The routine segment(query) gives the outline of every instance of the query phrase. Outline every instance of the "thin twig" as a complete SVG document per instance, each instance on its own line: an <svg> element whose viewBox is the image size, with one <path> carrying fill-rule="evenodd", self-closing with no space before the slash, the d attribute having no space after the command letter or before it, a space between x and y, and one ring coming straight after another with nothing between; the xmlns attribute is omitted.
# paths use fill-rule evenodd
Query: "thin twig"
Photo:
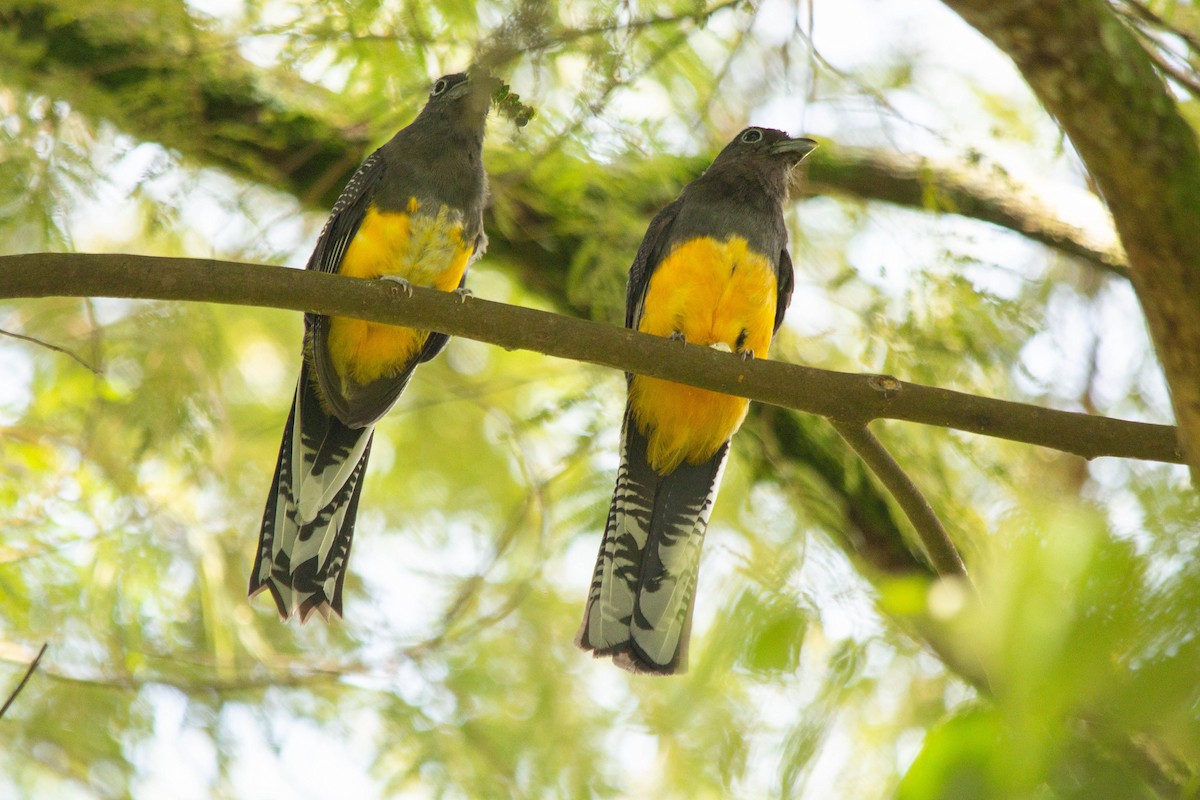
<svg viewBox="0 0 1200 800"><path fill-rule="evenodd" d="M836 66L822 55L807 32L801 29L796 31L797 36L801 39L817 63L836 77L852 85L871 100L881 109L902 122L929 134L944 143L949 143L948 139L941 133L928 125L912 120L893 105L881 91Z"/></svg>
<svg viewBox="0 0 1200 800"><path fill-rule="evenodd" d="M519 37L509 36L507 42L500 36L480 49L474 60L476 64L492 69L497 69L512 60L532 52L545 51L575 42L581 39L619 33L634 33L661 26L680 25L690 22L694 30L703 27L716 13L740 4L745 0L724 0L713 6L680 14L655 16L578 28L565 28L549 31L543 35L524 41L513 41Z"/></svg>
<svg viewBox="0 0 1200 800"><path fill-rule="evenodd" d="M864 423L830 419L831 423L842 437L872 470L900 505L919 536L937 573L942 576L968 577L964 563L938 516L914 482Z"/></svg>
<svg viewBox="0 0 1200 800"><path fill-rule="evenodd" d="M39 651L37 655L29 666L23 678L0 709L0 718L2 718L12 704L25 686L38 666L43 655L48 647L48 643L44 643Z"/></svg>
<svg viewBox="0 0 1200 800"><path fill-rule="evenodd" d="M740 4L744 0L725 0L710 7L697 11L687 12L680 14L655 16L610 24L592 26L584 28L564 29L554 32L546 38L543 47L556 46L573 42L578 39L618 32L632 32L665 25L673 25L685 22L690 22L697 27L706 24L712 16L723 10Z"/></svg>
<svg viewBox="0 0 1200 800"><path fill-rule="evenodd" d="M94 374L99 376L103 374L102 370L92 365L75 353L65 348L28 335L18 333L0 328L0 335L26 341L45 348L66 355L90 371Z"/></svg>
<svg viewBox="0 0 1200 800"><path fill-rule="evenodd" d="M1138 27L1133 27L1134 30L1151 60L1159 70L1182 87L1193 96L1200 98L1200 80L1194 73L1188 72L1172 63L1159 48L1159 44L1155 38Z"/></svg>
<svg viewBox="0 0 1200 800"><path fill-rule="evenodd" d="M714 72L709 91L703 105L692 118L692 129L700 129L711 117L711 110L717 99L721 94L721 88L727 77L735 60L740 54L745 41L756 21L756 17L751 15L739 28L720 67Z"/></svg>
<svg viewBox="0 0 1200 800"><path fill-rule="evenodd" d="M1175 27L1139 0L1124 0L1124 4L1129 7L1129 11L1117 11L1124 16L1131 18L1136 18L1157 28L1165 33L1176 36L1182 40L1193 52L1200 53L1200 40L1191 34Z"/></svg>
<svg viewBox="0 0 1200 800"><path fill-rule="evenodd" d="M547 143L526 164L523 170L506 176L505 183L524 183L530 174L548 158L557 152L590 121L600 117L618 90L632 84L638 79L657 67L688 40L689 33L680 32L644 61L636 70L619 80L613 77L607 79L596 98L584 103L580 97L581 114L568 122L561 130L554 132Z"/></svg>

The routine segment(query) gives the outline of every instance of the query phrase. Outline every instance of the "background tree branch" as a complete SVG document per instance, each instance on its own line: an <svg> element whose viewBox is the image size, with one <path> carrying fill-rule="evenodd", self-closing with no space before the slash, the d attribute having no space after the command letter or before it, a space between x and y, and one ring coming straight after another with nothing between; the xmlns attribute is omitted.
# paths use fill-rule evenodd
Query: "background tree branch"
<svg viewBox="0 0 1200 800"><path fill-rule="evenodd" d="M274 97L254 80L255 68L238 55L235 45L212 31L196 31L184 18L151 13L131 17L118 9L93 11L87 19L64 19L51 3L30 2L0 10L0 79L67 101L90 116L111 121L126 132L175 150L188 160L291 193L307 205L327 209L370 149L408 119L403 109L393 120L372 120L370 129L356 121L334 122L309 109L331 106L323 90L303 86L303 102L286 103ZM1003 227L1104 271L1125 275L1123 253L1093 242L1088 234L1056 219L1033 190L1005 177L1002 195L991 183L960 167L877 151L839 147L833 142L817 151L806 163L812 187L795 186L796 195L827 192L868 201L884 202L933 213L952 213ZM710 154L695 159L656 154L645 173L662 173L673 162L680 172L695 176L712 160ZM536 207L506 199L505 217L522 220L526 229L546 229L550 223ZM524 179L530 164L520 161L500 166L489 164L494 185L503 186ZM640 203L650 214L670 200L678 187L648 186ZM497 224L493 215L486 222L494 249L523 248L521 240L506 241L513 228ZM413 95L402 99L415 110L427 86L408 86Z"/></svg>
<svg viewBox="0 0 1200 800"><path fill-rule="evenodd" d="M959 552L933 508L912 479L865 424L831 419L833 426L888 489L904 511L924 546L926 553L939 575L967 578L967 571Z"/></svg>
<svg viewBox="0 0 1200 800"><path fill-rule="evenodd" d="M1102 0L944 0L947 4L1012 58L1033 91L1066 132L1108 204L1128 256L1131 274L1168 382L1194 484L1200 485L1200 266L1195 255L1200 252L1200 146L1146 51L1124 21Z"/></svg>
<svg viewBox="0 0 1200 800"><path fill-rule="evenodd" d="M839 147L834 143L831 147L818 150L805 161L807 175L800 174L792 192L796 196L831 194L882 202L934 213L948 213L993 224L1014 232L1111 274L1128 279L1127 260L1119 247L1094 242L1095 235L1058 220L1053 212L1040 201L1036 192L1004 174L990 174L984 177L976 171L923 159L871 149Z"/></svg>
<svg viewBox="0 0 1200 800"><path fill-rule="evenodd" d="M778 406L860 423L879 418L900 419L1045 446L1090 458L1108 455L1180 463L1172 427L1066 412L908 383L890 376L849 374L766 360L747 361L706 348L688 346L611 325L478 299L416 288L411 299L399 295L390 283L356 280L318 272L218 261L125 255L43 253L0 257L0 297L97 296L212 302L285 308L412 326L483 341L509 349L525 349L735 394Z"/></svg>

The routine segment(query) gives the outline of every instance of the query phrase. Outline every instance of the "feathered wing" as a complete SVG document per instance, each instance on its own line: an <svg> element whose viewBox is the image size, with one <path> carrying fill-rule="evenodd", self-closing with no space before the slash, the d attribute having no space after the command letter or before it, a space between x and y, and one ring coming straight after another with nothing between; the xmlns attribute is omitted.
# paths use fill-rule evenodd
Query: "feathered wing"
<svg viewBox="0 0 1200 800"><path fill-rule="evenodd" d="M598 657L612 655L616 664L632 671L670 674L685 669L687 641L703 523L696 538L684 525L663 525L673 510L660 508L659 497L665 487L679 483L656 473L647 462L647 438L638 430L627 405L622 431L621 463L583 620L575 643ZM667 253L669 236L683 202L682 196L663 208L652 220L632 264L627 285L626 326L636 330L641 319L644 300L651 275Z"/></svg>
<svg viewBox="0 0 1200 800"><path fill-rule="evenodd" d="M352 395L342 394L336 372L330 360L325 338L328 332L329 320L325 317L318 317L310 326L312 346L311 353L321 389L332 411L341 419L353 425L371 425L391 408L406 388L417 366L433 359L446 347L450 336L436 332L429 333L417 354L395 373L364 384L355 384ZM467 274L465 271L458 288L462 289L465 285Z"/></svg>
<svg viewBox="0 0 1200 800"><path fill-rule="evenodd" d="M344 256L359 228L370 204L375 188L384 177L385 165L380 151L376 149L359 167L349 180L333 206L305 269L334 273L339 272ZM306 321L315 316L307 315Z"/></svg>
<svg viewBox="0 0 1200 800"><path fill-rule="evenodd" d="M363 479L373 435L373 427L350 428L322 409L316 386L307 363L302 370L293 405L284 433L275 474L263 518L259 546L250 581L250 597L268 589L282 617L297 613L303 622L315 611L328 618L331 613L342 613L342 590Z"/></svg>
<svg viewBox="0 0 1200 800"><path fill-rule="evenodd" d="M777 264L776 281L776 304L773 328L773 334L777 333L782 324L787 310L790 305L794 289L794 270L791 258L786 245L781 250Z"/></svg>
<svg viewBox="0 0 1200 800"><path fill-rule="evenodd" d="M353 398L344 395L335 367L330 363L326 343L330 321L328 317L310 314L306 316L307 356L313 360L316 377L326 403L323 407L343 421L358 427L371 425L387 411L407 386L415 362L395 375L390 375L363 386L356 387ZM306 268L331 273L339 272L345 255L366 214L378 184L385 179L393 180L398 176L386 174L386 167L381 153L377 151L366 159L350 180L332 209L330 217L323 229Z"/></svg>
<svg viewBox="0 0 1200 800"><path fill-rule="evenodd" d="M627 285L626 314L626 327L636 330L642 316L642 307L651 276L654 270L667 254L670 231L678 217L683 201L683 195L663 208L651 221L631 267Z"/></svg>
<svg viewBox="0 0 1200 800"><path fill-rule="evenodd" d="M729 447L724 445L711 459L699 465L683 464L664 477L656 473L647 462L647 438L639 431L627 407L622 432L621 465L583 620L575 643L599 657L612 655L617 665L634 672L672 674L684 671L699 569L701 547Z"/></svg>

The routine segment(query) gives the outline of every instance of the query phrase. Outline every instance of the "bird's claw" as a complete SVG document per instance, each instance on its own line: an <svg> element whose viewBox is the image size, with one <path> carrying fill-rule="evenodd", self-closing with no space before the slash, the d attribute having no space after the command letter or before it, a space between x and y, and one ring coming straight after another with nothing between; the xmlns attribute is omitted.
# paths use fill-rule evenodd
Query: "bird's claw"
<svg viewBox="0 0 1200 800"><path fill-rule="evenodd" d="M394 291L407 298L411 298L413 295L412 283L405 278L395 275L382 275L379 279L395 284Z"/></svg>
<svg viewBox="0 0 1200 800"><path fill-rule="evenodd" d="M465 303L467 299L473 296L473 292L469 288L463 287L459 287L451 292L458 297L460 303Z"/></svg>
<svg viewBox="0 0 1200 800"><path fill-rule="evenodd" d="M670 341L677 342L682 344L686 344L686 338L685 334L681 331L675 330L668 337Z"/></svg>
<svg viewBox="0 0 1200 800"><path fill-rule="evenodd" d="M755 359L755 352L751 349L744 349L737 349L736 354L744 361L749 361Z"/></svg>

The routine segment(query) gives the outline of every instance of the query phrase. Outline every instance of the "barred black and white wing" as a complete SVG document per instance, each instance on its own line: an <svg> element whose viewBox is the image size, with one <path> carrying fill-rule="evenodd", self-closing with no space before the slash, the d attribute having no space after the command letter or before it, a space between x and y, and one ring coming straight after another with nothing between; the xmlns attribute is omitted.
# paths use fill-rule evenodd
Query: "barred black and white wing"
<svg viewBox="0 0 1200 800"><path fill-rule="evenodd" d="M259 546L248 589L251 597L264 590L269 591L283 619L296 612L304 622L315 611L328 619L331 613L342 614L342 591L361 489L373 434L373 427L350 428L322 409L308 365L304 365L281 446L274 479L263 518Z"/></svg>
<svg viewBox="0 0 1200 800"><path fill-rule="evenodd" d="M334 273L338 273L345 254L364 218L376 186L383 177L384 165L381 153L377 149L362 163L349 180L332 208L305 269Z"/></svg>
<svg viewBox="0 0 1200 800"><path fill-rule="evenodd" d="M729 447L725 445L709 460L699 465L683 464L664 477L652 470L647 459L647 438L639 432L627 407L622 432L621 465L583 620L575 643L598 657L612 656L615 664L633 672L672 674L684 671L698 576L701 547Z"/></svg>

